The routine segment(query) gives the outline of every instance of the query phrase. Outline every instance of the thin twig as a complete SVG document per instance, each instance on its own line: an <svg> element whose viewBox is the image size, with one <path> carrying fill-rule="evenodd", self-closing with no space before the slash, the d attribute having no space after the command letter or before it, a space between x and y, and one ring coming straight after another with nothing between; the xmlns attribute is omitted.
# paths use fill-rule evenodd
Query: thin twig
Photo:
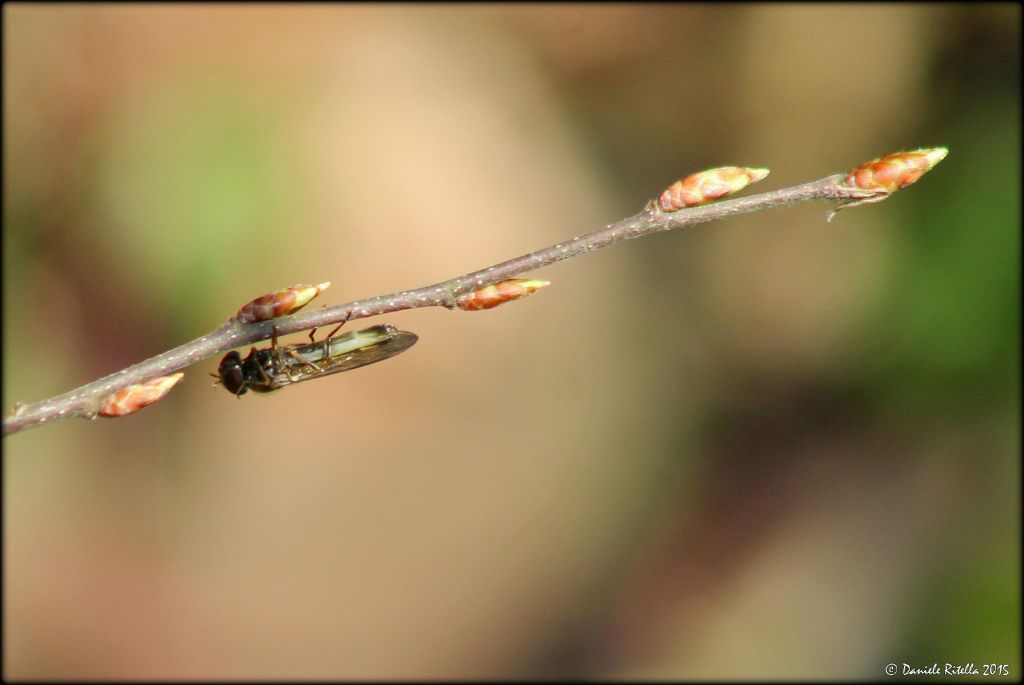
<svg viewBox="0 0 1024 685"><path fill-rule="evenodd" d="M588 234L532 252L522 256L432 285L255 323L243 323L233 319L217 329L192 341L59 396L30 404L20 404L3 422L3 436L29 428L73 417L95 418L101 399L125 387L177 371L204 359L235 348L269 339L275 327L280 335L403 310L432 306L453 308L457 297L494 283L608 246L616 242L732 216L810 200L863 200L878 194L846 184L842 173L813 182L761 194L665 213L652 201L640 213Z"/></svg>

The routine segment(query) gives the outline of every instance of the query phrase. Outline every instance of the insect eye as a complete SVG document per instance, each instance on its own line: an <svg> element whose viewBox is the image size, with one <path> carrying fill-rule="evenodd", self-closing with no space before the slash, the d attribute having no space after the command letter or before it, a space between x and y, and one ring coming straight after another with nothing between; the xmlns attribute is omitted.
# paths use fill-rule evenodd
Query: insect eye
<svg viewBox="0 0 1024 685"><path fill-rule="evenodd" d="M243 371L241 357L237 352L230 352L222 359L218 368L218 372L222 385L231 393L239 396L248 390Z"/></svg>

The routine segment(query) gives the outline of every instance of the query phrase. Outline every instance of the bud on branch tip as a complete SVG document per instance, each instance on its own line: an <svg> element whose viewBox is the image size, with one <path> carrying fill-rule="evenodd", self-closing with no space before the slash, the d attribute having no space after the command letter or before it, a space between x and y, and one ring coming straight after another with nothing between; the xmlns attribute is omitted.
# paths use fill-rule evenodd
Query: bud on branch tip
<svg viewBox="0 0 1024 685"><path fill-rule="evenodd" d="M663 212L670 212L699 205L739 191L751 184L764 179L769 173L769 169L741 167L720 167L693 174L675 183L665 190L659 198L658 205Z"/></svg>
<svg viewBox="0 0 1024 685"><path fill-rule="evenodd" d="M458 297L455 304L464 311L474 311L492 308L505 303L528 296L540 289L550 285L549 281L534 279L511 279L487 286Z"/></svg>
<svg viewBox="0 0 1024 685"><path fill-rule="evenodd" d="M843 190L850 192L852 199L836 206L829 214L827 220L831 221L838 211L852 207L879 202L886 199L895 192L914 183L933 168L947 156L948 148L936 147L893 153L865 163L848 172L843 179Z"/></svg>

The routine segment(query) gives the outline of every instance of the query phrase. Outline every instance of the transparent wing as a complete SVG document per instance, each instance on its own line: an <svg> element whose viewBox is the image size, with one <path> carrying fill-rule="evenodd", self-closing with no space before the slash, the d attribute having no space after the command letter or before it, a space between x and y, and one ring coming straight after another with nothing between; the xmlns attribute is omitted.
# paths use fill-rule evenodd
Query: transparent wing
<svg viewBox="0 0 1024 685"><path fill-rule="evenodd" d="M327 357L338 357L357 350L386 343L397 336L401 332L392 325L384 324L355 331L324 341L295 345L291 348L303 358L312 362L317 362Z"/></svg>
<svg viewBox="0 0 1024 685"><path fill-rule="evenodd" d="M284 370L272 377L272 387L276 389L291 384L355 369L370 364L385 360L407 350L418 341L418 336L410 332L398 330L389 325L381 325L348 334L328 341L287 347L283 357Z"/></svg>

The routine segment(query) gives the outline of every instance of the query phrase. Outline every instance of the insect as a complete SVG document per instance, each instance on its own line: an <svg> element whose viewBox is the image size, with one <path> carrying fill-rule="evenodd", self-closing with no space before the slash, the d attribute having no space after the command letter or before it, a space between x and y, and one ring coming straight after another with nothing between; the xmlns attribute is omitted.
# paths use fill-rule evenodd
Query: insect
<svg viewBox="0 0 1024 685"><path fill-rule="evenodd" d="M230 352L221 359L217 374L210 374L230 392L239 397L249 390L261 393L271 392L291 384L331 375L388 359L408 349L417 342L418 336L413 333L399 330L390 325L384 324L352 332L335 338L339 325L323 341L278 346L275 328L271 348L258 349L252 348L244 361L237 351ZM315 328L310 335L311 341Z"/></svg>

